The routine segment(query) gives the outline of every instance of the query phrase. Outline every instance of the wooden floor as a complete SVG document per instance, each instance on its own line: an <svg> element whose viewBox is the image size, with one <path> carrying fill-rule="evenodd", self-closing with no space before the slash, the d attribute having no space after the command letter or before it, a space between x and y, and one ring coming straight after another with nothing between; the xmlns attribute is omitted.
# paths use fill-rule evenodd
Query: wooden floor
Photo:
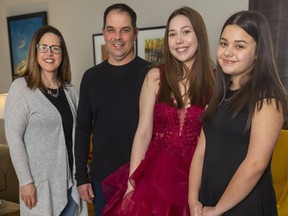
<svg viewBox="0 0 288 216"><path fill-rule="evenodd" d="M88 215L91 216L97 216L95 215L94 215L93 204L92 203L88 203Z"/></svg>

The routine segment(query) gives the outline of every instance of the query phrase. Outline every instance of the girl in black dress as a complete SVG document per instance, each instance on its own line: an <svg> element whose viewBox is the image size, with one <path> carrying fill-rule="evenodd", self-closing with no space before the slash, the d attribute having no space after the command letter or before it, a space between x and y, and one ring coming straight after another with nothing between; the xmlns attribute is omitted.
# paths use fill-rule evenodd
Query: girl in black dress
<svg viewBox="0 0 288 216"><path fill-rule="evenodd" d="M203 127L191 165L189 181L189 204L191 216L217 216L221 215L238 216L273 216L277 215L276 201L272 181L270 166L271 157L281 129L287 118L288 107L287 102L287 95L278 75L274 57L270 29L267 21L260 13L249 11L242 11L231 16L224 24L219 41L217 56L217 68L216 87L206 110L202 115Z"/></svg>

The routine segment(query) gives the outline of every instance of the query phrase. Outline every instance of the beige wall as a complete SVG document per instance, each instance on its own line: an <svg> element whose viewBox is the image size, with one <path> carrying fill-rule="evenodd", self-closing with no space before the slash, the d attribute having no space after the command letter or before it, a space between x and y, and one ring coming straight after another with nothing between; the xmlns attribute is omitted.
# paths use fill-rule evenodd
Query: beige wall
<svg viewBox="0 0 288 216"><path fill-rule="evenodd" d="M93 65L92 34L101 32L102 20L103 13L106 7L120 1L108 0L0 0L0 93L7 92L12 81L10 59L8 35L6 17L46 10L48 13L48 24L52 25L58 28L63 34L67 44L71 62L72 70L72 82L78 89L83 73L87 69ZM175 1L169 0L146 0L144 1L128 0L121 1L131 6L136 12L138 16L137 24L140 28L164 25L170 13L177 8L186 5L192 7L201 13L206 23L208 31L212 58L215 59L216 48L220 30L224 21L234 12L248 9L249 0L179 0Z"/></svg>

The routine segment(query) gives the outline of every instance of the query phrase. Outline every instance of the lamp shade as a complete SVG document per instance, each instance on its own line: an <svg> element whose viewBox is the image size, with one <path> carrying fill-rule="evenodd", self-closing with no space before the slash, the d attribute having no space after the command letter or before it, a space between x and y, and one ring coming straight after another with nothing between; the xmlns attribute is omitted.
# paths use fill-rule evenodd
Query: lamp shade
<svg viewBox="0 0 288 216"><path fill-rule="evenodd" d="M5 103L7 95L6 93L4 94L0 94L0 119L4 119L5 105Z"/></svg>

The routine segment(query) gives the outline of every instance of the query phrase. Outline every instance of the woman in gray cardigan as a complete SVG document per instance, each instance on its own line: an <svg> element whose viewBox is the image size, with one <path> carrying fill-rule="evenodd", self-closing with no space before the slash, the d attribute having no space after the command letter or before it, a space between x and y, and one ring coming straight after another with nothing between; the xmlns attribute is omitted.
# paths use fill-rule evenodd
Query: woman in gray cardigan
<svg viewBox="0 0 288 216"><path fill-rule="evenodd" d="M78 101L78 91L70 84L71 78L71 72L69 59L67 49L62 35L58 30L51 26L42 26L34 35L30 44L28 60L26 68L12 84L9 90L6 103L5 120L5 130L10 150L11 157L19 180L20 188L20 206L21 216L30 215L53 216L70 216L87 215L87 206L80 198L78 194L74 177L75 168L73 154L74 136L74 132L76 121L76 112Z"/></svg>

